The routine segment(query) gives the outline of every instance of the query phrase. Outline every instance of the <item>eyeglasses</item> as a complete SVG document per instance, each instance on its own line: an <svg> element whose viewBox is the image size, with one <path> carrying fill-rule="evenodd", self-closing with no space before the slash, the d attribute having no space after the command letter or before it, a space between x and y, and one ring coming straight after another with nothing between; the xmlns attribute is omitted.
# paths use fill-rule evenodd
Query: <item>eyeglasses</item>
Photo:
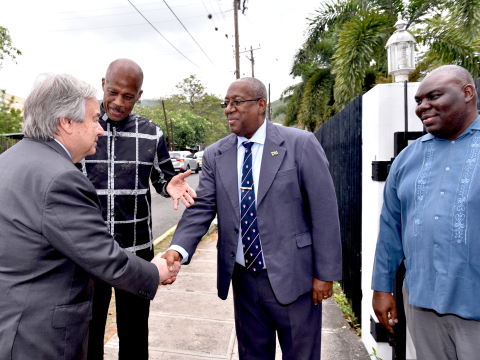
<svg viewBox="0 0 480 360"><path fill-rule="evenodd" d="M240 100L234 100L230 102L224 102L220 104L221 108L225 109L226 108L227 108L229 104L234 107L236 108L242 104L242 103L250 101L258 101L262 99L260 98L256 98L258 99Z"/></svg>

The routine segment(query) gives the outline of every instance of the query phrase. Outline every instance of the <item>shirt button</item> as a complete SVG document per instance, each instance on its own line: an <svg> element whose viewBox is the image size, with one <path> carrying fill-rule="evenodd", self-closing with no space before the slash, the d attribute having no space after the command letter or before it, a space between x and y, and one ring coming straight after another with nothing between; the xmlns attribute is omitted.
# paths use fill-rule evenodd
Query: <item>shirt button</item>
<svg viewBox="0 0 480 360"><path fill-rule="evenodd" d="M437 248L438 246L438 244L434 244L434 247Z"/></svg>
<svg viewBox="0 0 480 360"><path fill-rule="evenodd" d="M455 144L455 140L450 143Z"/></svg>
<svg viewBox="0 0 480 360"><path fill-rule="evenodd" d="M236 254L235 256L235 252L231 252L231 257L234 258L235 258Z"/></svg>
<svg viewBox="0 0 480 360"><path fill-rule="evenodd" d="M444 194L443 190L442 192L440 192L441 195L445 195Z"/></svg>
<svg viewBox="0 0 480 360"><path fill-rule="evenodd" d="M446 169L447 171L450 170L450 167L447 167Z"/></svg>
<svg viewBox="0 0 480 360"><path fill-rule="evenodd" d="M437 216L435 216L435 220L438 220L440 218Z"/></svg>
<svg viewBox="0 0 480 360"><path fill-rule="evenodd" d="M437 276L438 274L437 270L436 272L435 272Z"/></svg>
<svg viewBox="0 0 480 360"><path fill-rule="evenodd" d="M459 239L458 241L457 239L457 243L461 243L463 241Z"/></svg>
<svg viewBox="0 0 480 360"><path fill-rule="evenodd" d="M115 159L118 157L114 156L114 160Z"/></svg>

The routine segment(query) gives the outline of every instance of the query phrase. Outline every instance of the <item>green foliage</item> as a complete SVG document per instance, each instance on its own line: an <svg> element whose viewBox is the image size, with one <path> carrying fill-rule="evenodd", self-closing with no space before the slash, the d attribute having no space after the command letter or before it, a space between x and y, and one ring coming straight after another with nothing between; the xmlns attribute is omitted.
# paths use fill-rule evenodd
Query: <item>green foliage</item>
<svg viewBox="0 0 480 360"><path fill-rule="evenodd" d="M334 292L333 296L343 313L345 318L349 323L351 327L355 330L358 336L361 336L361 325L358 321L358 319L355 315L352 308L350 303L346 297L339 283L335 281L333 284L333 292Z"/></svg>
<svg viewBox="0 0 480 360"><path fill-rule="evenodd" d="M373 354L369 354L366 356L372 357L374 356L376 360L383 360L377 356L376 349L372 347L373 352L371 353Z"/></svg>
<svg viewBox="0 0 480 360"><path fill-rule="evenodd" d="M385 44L395 30L394 26L399 12L407 22L407 27L417 39L418 58L416 71L410 75L410 80L417 81L438 66L452 64L463 66L471 72L474 78L480 76L480 0L327 0L320 4L308 25L306 42L297 52L292 65L291 75L302 79L300 83L285 90L284 94L288 100L284 125L303 125L310 129L314 128L313 124L322 125L316 113L334 113L340 110L363 91L367 91L378 83L389 82L387 59ZM329 81L324 80L320 81L322 70L330 69L333 75ZM333 85L334 103L332 109L328 88Z"/></svg>
<svg viewBox="0 0 480 360"><path fill-rule="evenodd" d="M215 95L207 92L206 89L196 77L195 75L191 75L176 86L178 93L172 95L166 98L164 102L166 111L186 110L207 120L211 126L207 132L203 144L209 145L230 134L228 123L223 110L220 106L222 99ZM161 107L161 100L158 105Z"/></svg>
<svg viewBox="0 0 480 360"><path fill-rule="evenodd" d="M177 150L182 146L187 146L191 147L205 142L208 130L211 128L210 122L203 118L187 110L181 109L167 112L166 111L169 129L167 133L166 128L165 119L162 107L153 108L136 105L133 112L137 114L148 118L160 126L166 139L170 142L171 141L167 134L170 134L170 121L172 122L173 128L173 136Z"/></svg>
<svg viewBox="0 0 480 360"><path fill-rule="evenodd" d="M22 132L23 117L21 111L21 110L13 108L11 105L14 101L14 96L9 100L5 100L5 90L0 90L0 134L14 133L18 133Z"/></svg>
<svg viewBox="0 0 480 360"><path fill-rule="evenodd" d="M21 52L16 48L12 46L12 42L8 29L5 28L0 26L0 70L1 68L1 63L5 56L6 56L10 57L14 62L18 55L21 55Z"/></svg>

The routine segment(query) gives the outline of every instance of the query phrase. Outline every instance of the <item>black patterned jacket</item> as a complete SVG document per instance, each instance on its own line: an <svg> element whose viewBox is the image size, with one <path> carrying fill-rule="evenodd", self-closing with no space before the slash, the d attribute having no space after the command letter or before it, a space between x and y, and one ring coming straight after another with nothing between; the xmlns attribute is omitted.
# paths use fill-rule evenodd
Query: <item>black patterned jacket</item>
<svg viewBox="0 0 480 360"><path fill-rule="evenodd" d="M111 121L101 105L101 115L100 122L105 134L98 140L97 152L92 156L88 156L77 165L93 184L100 199L103 215L110 232L120 246L147 260L151 260L153 256L153 239L152 234L151 199L149 179L159 194L168 197L166 186L175 173L161 128L150 120L133 113L120 122Z"/></svg>

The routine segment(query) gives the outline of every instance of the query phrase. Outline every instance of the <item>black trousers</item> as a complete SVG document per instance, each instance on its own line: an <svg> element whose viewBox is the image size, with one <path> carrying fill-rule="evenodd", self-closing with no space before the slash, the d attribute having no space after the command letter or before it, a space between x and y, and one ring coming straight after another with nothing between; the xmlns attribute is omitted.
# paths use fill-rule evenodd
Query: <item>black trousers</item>
<svg viewBox="0 0 480 360"><path fill-rule="evenodd" d="M239 356L240 360L270 360L275 359L276 335L277 333L284 360L319 360L321 355L322 306L313 304L311 292L302 295L293 303L286 305L280 304L276 299L268 279L268 269L263 270L256 278L252 277L242 265L235 264L232 280L234 295L235 323L237 335Z"/></svg>
<svg viewBox="0 0 480 360"><path fill-rule="evenodd" d="M116 308L117 318L117 329L119 340L119 360L129 360L133 359L138 360L148 359L148 321L150 305L150 300L145 299L130 293L121 290L115 289ZM96 360L103 359L104 349L103 343L109 304L111 299L112 291L111 286L103 282L96 280L94 287L94 297L92 311L92 320L90 320L88 350L88 360Z"/></svg>

